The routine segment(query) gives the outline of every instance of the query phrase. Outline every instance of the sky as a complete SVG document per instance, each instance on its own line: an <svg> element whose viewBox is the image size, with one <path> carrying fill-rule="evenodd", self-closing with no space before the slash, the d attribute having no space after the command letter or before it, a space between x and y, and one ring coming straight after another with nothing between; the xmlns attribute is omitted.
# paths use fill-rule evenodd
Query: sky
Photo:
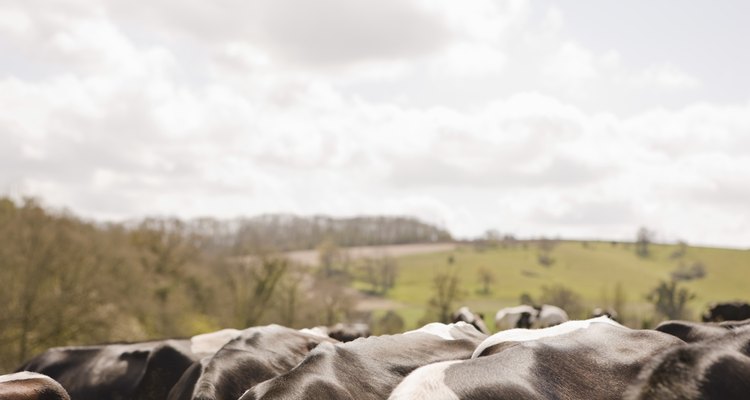
<svg viewBox="0 0 750 400"><path fill-rule="evenodd" d="M712 2L685 0L646 1L408 0L156 0L145 2L118 0L4 0L0 6L0 196L38 196L48 206L67 209L87 219L117 221L149 216L228 218L273 213L353 215L410 215L448 229L457 237L475 237L490 229L521 236L632 240L641 225L655 231L657 240L716 246L750 248L750 54L748 50L750 3L738 0Z"/></svg>

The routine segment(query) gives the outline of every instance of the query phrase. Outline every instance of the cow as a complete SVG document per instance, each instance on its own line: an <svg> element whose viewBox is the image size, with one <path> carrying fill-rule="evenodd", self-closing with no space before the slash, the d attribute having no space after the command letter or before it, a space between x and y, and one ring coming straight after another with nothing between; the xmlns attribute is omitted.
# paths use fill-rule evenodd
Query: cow
<svg viewBox="0 0 750 400"><path fill-rule="evenodd" d="M533 320L539 311L535 308L528 305L520 305L520 306L504 308L497 312L495 318L495 325L497 330L504 330L514 328L530 328Z"/></svg>
<svg viewBox="0 0 750 400"><path fill-rule="evenodd" d="M489 330L483 320L484 315L480 313L473 313L469 308L464 306L457 311L452 314L452 322L455 323L461 321L468 323L472 325L478 330L483 333L488 335L490 334Z"/></svg>
<svg viewBox="0 0 750 400"><path fill-rule="evenodd" d="M654 329L670 334L679 338L686 342L691 343L702 341L718 337L724 336L728 330L736 329L745 326L750 325L750 319L742 321L726 321L718 323L707 322L703 323L675 320L665 321L661 323Z"/></svg>
<svg viewBox="0 0 750 400"><path fill-rule="evenodd" d="M532 328L545 328L554 326L565 322L569 320L567 313L562 308L552 305L545 304L540 307L538 315L532 322Z"/></svg>
<svg viewBox="0 0 750 400"><path fill-rule="evenodd" d="M750 304L743 302L729 302L725 303L715 303L711 305L707 313L705 313L702 317L703 322L739 321L743 320L750 319Z"/></svg>
<svg viewBox="0 0 750 400"><path fill-rule="evenodd" d="M606 316L615 321L620 322L618 314L614 309L610 308L605 308L597 307L592 310L592 312L589 318L594 318L602 316Z"/></svg>
<svg viewBox="0 0 750 400"><path fill-rule="evenodd" d="M702 340L673 347L659 354L643 367L636 380L625 394L624 399L631 400L679 399L689 400L693 399L724 400L746 399L750 397L750 326L746 325L731 329L725 329L722 334Z"/></svg>
<svg viewBox="0 0 750 400"><path fill-rule="evenodd" d="M395 335L374 336L340 344L322 343L308 354L298 366L285 374L256 385L241 396L240 400L280 399L291 400L334 400L345 399L372 400L385 398L403 378L418 367L440 361L469 358L473 350L486 336L467 323L461 322L454 324L431 323L417 330Z"/></svg>
<svg viewBox="0 0 750 400"><path fill-rule="evenodd" d="M230 328L217 331L196 335L190 338L190 349L196 356L201 357L209 356L214 354L228 342L238 337L242 332L241 330Z"/></svg>
<svg viewBox="0 0 750 400"><path fill-rule="evenodd" d="M552 326L568 321L568 315L564 310L556 306L546 304L538 307L526 305L522 305L514 307L505 308L498 311L495 317L495 325L498 330L502 330L514 328L544 328Z"/></svg>
<svg viewBox="0 0 750 400"><path fill-rule="evenodd" d="M169 393L168 400L209 400L236 399L248 389L259 383L288 371L298 364L310 350L322 342L335 343L337 341L325 335L315 334L296 330L277 325L269 325L245 329L234 339L227 343L212 356L204 358L187 369L180 380Z"/></svg>
<svg viewBox="0 0 750 400"><path fill-rule="evenodd" d="M0 399L5 400L70 400L69 394L66 391L60 384L51 378L45 375L32 372L25 371L16 373L4 375L0 375Z"/></svg>
<svg viewBox="0 0 750 400"><path fill-rule="evenodd" d="M540 399L620 399L645 363L655 354L666 348L684 343L676 337L652 330L631 330L605 317L595 319L567 322L547 329L514 329L500 332L486 339L475 351L471 359L435 363L418 369L401 382L390 396L390 400Z"/></svg>
<svg viewBox="0 0 750 400"><path fill-rule="evenodd" d="M369 326L365 323L338 323L335 325L328 328L328 336L341 342L348 342L363 337L369 337L371 333Z"/></svg>
<svg viewBox="0 0 750 400"><path fill-rule="evenodd" d="M190 351L190 340L161 340L139 343L62 347L52 348L33 358L19 368L19 371L27 371L38 372L49 376L59 382L75 400L126 399L148 400L165 399L170 389L179 379L183 372L198 358Z"/></svg>

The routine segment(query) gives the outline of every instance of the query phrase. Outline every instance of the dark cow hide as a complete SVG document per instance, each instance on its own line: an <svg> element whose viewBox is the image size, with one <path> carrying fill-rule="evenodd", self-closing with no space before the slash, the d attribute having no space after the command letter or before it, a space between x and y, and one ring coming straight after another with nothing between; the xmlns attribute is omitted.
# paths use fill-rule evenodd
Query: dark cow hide
<svg viewBox="0 0 750 400"><path fill-rule="evenodd" d="M343 399L372 400L385 398L398 383L414 369L427 364L442 361L469 358L473 350L486 336L469 324L463 323L447 325L434 323L418 330L396 335L376 336L347 343L335 344L323 343L315 349L295 368L285 374L259 384L244 394L239 400L271 399L298 400L336 400Z"/></svg>
<svg viewBox="0 0 750 400"><path fill-rule="evenodd" d="M675 337L651 330L631 330L613 322L605 323L601 319L595 322L583 321L572 321L550 328L535 330L516 329L497 334L478 347L474 355L482 355L471 360L436 363L416 370L401 383L392 393L390 400L425 399L435 400L534 399L619 399L637 375L644 363L662 349L684 343Z"/></svg>
<svg viewBox="0 0 750 400"><path fill-rule="evenodd" d="M27 362L19 370L33 371L47 375L59 382L67 391L74 400L123 400L127 399L148 400L164 400L170 389L178 380L186 369L197 359L190 349L190 340L166 340L127 344L115 344L95 346L67 347L52 348Z"/></svg>
<svg viewBox="0 0 750 400"><path fill-rule="evenodd" d="M483 315L478 313L474 313L467 307L461 307L460 309L452 314L452 322L455 323L461 321L468 323L472 325L478 330L483 333L488 335L490 334L489 330L483 320Z"/></svg>
<svg viewBox="0 0 750 400"><path fill-rule="evenodd" d="M341 342L347 342L355 340L359 338L365 337L365 338L370 336L371 332L368 324L364 323L338 323L331 327L327 328L328 336Z"/></svg>
<svg viewBox="0 0 750 400"><path fill-rule="evenodd" d="M674 347L657 356L643 368L636 381L624 397L629 400L681 399L734 400L750 398L750 325L734 329L724 330L723 334L697 342Z"/></svg>
<svg viewBox="0 0 750 400"><path fill-rule="evenodd" d="M277 325L270 325L246 329L235 339L227 343L211 357L207 357L193 364L169 393L168 400L213 400L236 399L248 389L259 383L288 371L298 364L310 350L322 342L333 343L337 341L328 337L303 332Z"/></svg>
<svg viewBox="0 0 750 400"><path fill-rule="evenodd" d="M702 318L704 322L738 321L750 319L750 304L743 302L728 302L726 303L720 303L712 305L706 314L704 314Z"/></svg>
<svg viewBox="0 0 750 400"><path fill-rule="evenodd" d="M59 383L45 375L26 371L12 374L0 375L0 399L5 400L70 400L69 395Z"/></svg>
<svg viewBox="0 0 750 400"><path fill-rule="evenodd" d="M666 321L659 324L655 329L662 332L670 334L690 343L707 340L718 337L722 337L726 334L728 330L736 329L750 324L750 319L742 321L726 321L719 323L701 323L686 321Z"/></svg>

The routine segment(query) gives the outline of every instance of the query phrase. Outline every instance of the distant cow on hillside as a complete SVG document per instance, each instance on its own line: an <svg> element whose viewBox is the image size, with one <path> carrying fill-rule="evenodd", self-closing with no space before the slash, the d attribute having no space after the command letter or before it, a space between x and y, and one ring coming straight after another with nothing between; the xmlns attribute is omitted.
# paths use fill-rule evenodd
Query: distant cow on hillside
<svg viewBox="0 0 750 400"><path fill-rule="evenodd" d="M738 321L744 320L750 318L750 304L743 302L728 302L724 303L716 303L711 306L706 314L704 314L702 318L704 322Z"/></svg>
<svg viewBox="0 0 750 400"><path fill-rule="evenodd" d="M502 330L516 328L544 328L554 326L560 324L569 320L567 313L561 308L551 305L545 305L538 307L523 305L513 307L505 308L498 311L495 318L495 325L498 330Z"/></svg>
<svg viewBox="0 0 750 400"><path fill-rule="evenodd" d="M461 321L465 322L474 326L478 330L483 333L488 335L490 334L489 330L483 320L484 315L480 313L473 313L469 308L464 306L457 311L452 314L452 322L455 323Z"/></svg>
<svg viewBox="0 0 750 400"><path fill-rule="evenodd" d="M356 339L369 337L371 333L369 325L365 323L338 323L335 325L327 328L328 336L341 342L348 342Z"/></svg>

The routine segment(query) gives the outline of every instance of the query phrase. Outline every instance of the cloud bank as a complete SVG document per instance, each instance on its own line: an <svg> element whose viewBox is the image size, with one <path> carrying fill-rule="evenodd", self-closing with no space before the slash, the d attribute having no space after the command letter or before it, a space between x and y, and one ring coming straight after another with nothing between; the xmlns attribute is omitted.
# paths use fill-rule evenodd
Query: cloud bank
<svg viewBox="0 0 750 400"><path fill-rule="evenodd" d="M663 239L736 246L750 244L749 191L744 183L750 181L750 101L722 102L710 99L711 76L699 75L667 58L645 61L615 48L596 50L567 30L565 10L523 1L381 1L328 0L312 3L296 0L244 2L158 1L138 6L126 1L87 2L70 0L55 3L21 0L5 2L0 11L0 188L10 195L34 195L92 218L119 219L155 214L226 217L271 212L354 214L411 214L445 227L460 236L477 235L490 228L522 235L553 235L631 239L642 224L658 231Z"/></svg>

